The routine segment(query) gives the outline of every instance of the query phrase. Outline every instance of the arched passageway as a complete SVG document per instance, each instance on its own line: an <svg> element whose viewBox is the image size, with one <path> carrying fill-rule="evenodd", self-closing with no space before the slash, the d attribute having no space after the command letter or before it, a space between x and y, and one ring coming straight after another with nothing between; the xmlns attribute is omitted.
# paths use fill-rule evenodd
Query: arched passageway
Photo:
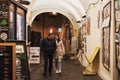
<svg viewBox="0 0 120 80"><path fill-rule="evenodd" d="M73 26L69 19L63 15L59 13L54 14L51 12L46 12L48 13L43 13L36 16L33 21L31 27L31 32L32 30L31 35L31 47L35 47L40 46L41 40L46 37L48 37L46 36L50 33L57 35L55 34L59 34L64 43L65 47L66 54L70 54L71 40L74 35L74 31ZM52 31L52 32L49 31L53 30Z"/></svg>
<svg viewBox="0 0 120 80"><path fill-rule="evenodd" d="M70 50L71 46L71 38L74 36L73 31L73 26L69 19L63 15L59 13L58 13L55 15L54 15L50 12L46 12L48 13L43 13L36 16L33 21L32 24L31 31L32 29L31 41L31 45L32 47L41 46L37 44L39 43L40 45L40 42L43 38L47 36L48 32L49 34L51 29L53 30L52 33L55 34L61 34L61 36L65 46L66 55L70 56L69 55L71 54ZM88 80L101 80L98 76L94 76L88 77L83 76L82 72L84 69L84 67L79 64L75 64L75 61L69 58L71 57L65 57L63 59L62 66L63 72L61 76L58 76L55 72L55 64L53 64L54 68L53 66L53 76L48 76L48 80L74 80L72 79L81 80L83 79ZM36 64L38 65L31 64L30 68L31 76L31 80L44 80L44 77L42 76L43 70L43 58L41 53L40 61L41 59L40 64ZM59 28L61 28L61 29L59 33ZM34 40L39 39L36 41Z"/></svg>
<svg viewBox="0 0 120 80"><path fill-rule="evenodd" d="M107 0L95 0L91 1L87 0L76 0L73 2L69 0L61 0L61 1L65 4L61 5L58 3L60 0L56 0L55 2L47 0L45 0L45 2L40 0L35 0L37 1L36 3L35 1L35 6L30 9L32 13L30 15L31 17L29 18L30 24L31 24L37 15L48 12L55 11L59 13L62 13L63 14L69 19L73 26L73 32L74 36L78 36L78 29L76 29L80 26L77 25L77 21L81 21L80 17L81 18L84 15L90 16L91 17L90 21L91 21L90 23L91 35L87 35L85 39L88 45L84 46L84 47L86 51L87 56L93 55L92 54L92 52L95 47L96 46L100 46L100 48L102 48L101 43L102 45L101 38L101 28L103 27L97 28L98 24L97 26L97 17L100 15L101 18L101 12L100 14L96 13L99 11L97 10L103 10L104 5L109 1ZM108 76L109 80L111 78L110 75L113 75L113 76L111 77L113 78L115 74L114 75L113 74L115 71L111 70L111 72L107 72L109 71L105 70L103 66L101 66L102 64L102 59L101 59L102 54L100 54L100 61L96 62L100 64L97 67L101 68L96 72L100 73L100 76L104 76L102 77ZM84 11L82 11L81 6L77 4L82 3L82 7L83 5L84 7ZM80 62L85 66L87 65L87 62ZM88 12L85 14L80 14L83 12ZM40 5L37 5L37 2L39 2L41 1L42 2L38 4ZM48 4L46 3L47 1L51 3ZM84 58L83 61L86 61ZM102 73L102 72L106 72L103 74ZM101 25L102 21L100 24ZM109 74L104 74L107 73ZM76 6L78 5L78 7ZM92 44L92 48L91 46Z"/></svg>

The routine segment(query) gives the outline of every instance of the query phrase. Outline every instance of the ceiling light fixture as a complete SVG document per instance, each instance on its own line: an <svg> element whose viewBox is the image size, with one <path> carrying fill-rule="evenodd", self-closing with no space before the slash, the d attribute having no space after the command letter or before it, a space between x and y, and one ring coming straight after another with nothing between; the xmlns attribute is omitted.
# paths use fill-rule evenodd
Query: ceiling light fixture
<svg viewBox="0 0 120 80"><path fill-rule="evenodd" d="M58 13L54 11L53 10L52 14L55 15Z"/></svg>

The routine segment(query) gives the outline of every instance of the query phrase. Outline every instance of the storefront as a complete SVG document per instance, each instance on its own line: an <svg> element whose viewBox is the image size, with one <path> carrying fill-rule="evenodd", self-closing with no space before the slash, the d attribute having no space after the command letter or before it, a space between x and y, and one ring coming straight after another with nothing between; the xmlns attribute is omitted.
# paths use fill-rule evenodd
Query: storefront
<svg viewBox="0 0 120 80"><path fill-rule="evenodd" d="M6 52L10 53L11 50L11 54L15 54L10 56L14 58L14 59L10 60L13 61L7 64L9 64L8 67L10 67L9 65L15 64L12 66L11 66L13 70L14 71L9 71L8 69L8 73L4 74L4 73L5 69L6 71L5 64L0 64L0 67L3 68L4 71L2 72L1 72L0 76L3 75L3 77L0 77L1 80L7 79L8 80L8 79L15 80L28 80L30 79L28 61L27 55L26 42L26 18L27 8L26 8L21 4L17 2L14 0L1 0L0 3L0 38L1 42L0 45L1 47L0 51L2 54L2 47L6 46ZM3 57L0 63L4 63L6 59L5 53L3 53L2 57ZM13 76L15 77L13 77L7 74L11 74L14 73ZM15 53L14 52L12 49L12 46L14 47ZM15 44L14 46L11 44ZM11 45L9 45L10 43Z"/></svg>

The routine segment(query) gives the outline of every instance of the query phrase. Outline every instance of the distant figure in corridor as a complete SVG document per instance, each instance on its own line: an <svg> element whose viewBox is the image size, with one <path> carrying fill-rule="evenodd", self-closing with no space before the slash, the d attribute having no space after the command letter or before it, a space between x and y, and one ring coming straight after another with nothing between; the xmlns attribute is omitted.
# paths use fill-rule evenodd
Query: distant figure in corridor
<svg viewBox="0 0 120 80"><path fill-rule="evenodd" d="M61 75L62 71L61 70L62 65L61 67L61 61L63 57L63 56L65 53L65 49L62 41L59 36L60 35L56 35L55 37L57 46L55 59L56 71L56 73Z"/></svg>
<svg viewBox="0 0 120 80"><path fill-rule="evenodd" d="M43 75L44 77L47 77L47 74L49 72L50 77L52 75L52 68L53 68L53 56L54 56L56 50L56 42L54 38L53 34L48 34L48 37L42 40L42 43L41 43L41 48L43 52L43 56L44 56L44 72ZM49 66L48 66L48 63L49 63ZM49 61L49 62L48 62ZM49 70L48 70L49 69Z"/></svg>

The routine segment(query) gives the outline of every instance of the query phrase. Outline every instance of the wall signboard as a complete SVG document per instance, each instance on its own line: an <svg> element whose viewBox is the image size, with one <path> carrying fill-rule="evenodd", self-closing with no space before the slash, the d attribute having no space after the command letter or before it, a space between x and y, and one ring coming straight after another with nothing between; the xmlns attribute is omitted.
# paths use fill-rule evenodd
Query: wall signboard
<svg viewBox="0 0 120 80"><path fill-rule="evenodd" d="M16 80L15 77L16 74L15 73L16 69L15 71L16 68L15 63L15 43L0 43L0 80Z"/></svg>
<svg viewBox="0 0 120 80"><path fill-rule="evenodd" d="M9 1L7 0L0 0L0 27L1 33L0 31L0 36L2 40L6 40L8 37L8 27L9 23L8 25L9 15Z"/></svg>
<svg viewBox="0 0 120 80"><path fill-rule="evenodd" d="M30 47L30 63L33 64L39 64L40 62L40 47Z"/></svg>
<svg viewBox="0 0 120 80"><path fill-rule="evenodd" d="M77 52L77 47L78 49L77 43L78 45L77 38L78 37L72 37L71 48L71 52L72 54L76 54Z"/></svg>
<svg viewBox="0 0 120 80"><path fill-rule="evenodd" d="M12 42L16 43L16 52L15 50L16 56L16 80L30 80L30 75L28 63L27 53L26 46L26 42L25 41L21 41L15 40L17 41L6 41L8 42Z"/></svg>

